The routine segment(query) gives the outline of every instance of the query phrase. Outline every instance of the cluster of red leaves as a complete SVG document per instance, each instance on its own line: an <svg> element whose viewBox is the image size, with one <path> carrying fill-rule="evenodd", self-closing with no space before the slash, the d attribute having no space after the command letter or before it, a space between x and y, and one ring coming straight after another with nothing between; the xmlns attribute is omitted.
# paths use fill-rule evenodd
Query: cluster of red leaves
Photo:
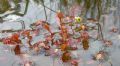
<svg viewBox="0 0 120 66"><path fill-rule="evenodd" d="M19 44L21 44L21 40L19 38L19 34L15 33L13 34L12 35L12 36L5 38L4 37L2 41L4 45L5 44L10 45L15 45L14 52L15 52L15 56L16 55L22 54L21 53Z"/></svg>
<svg viewBox="0 0 120 66"><path fill-rule="evenodd" d="M16 33L14 33L11 37L3 38L2 41L4 44L14 44L12 45L16 44L20 44L21 42L20 38L19 40L19 35Z"/></svg>
<svg viewBox="0 0 120 66"><path fill-rule="evenodd" d="M13 42L9 39L11 38L3 38L2 41L4 44L11 44Z"/></svg>
<svg viewBox="0 0 120 66"><path fill-rule="evenodd" d="M72 58L70 52L68 52L69 49L72 49L75 50L77 46L75 47L73 47L71 48L70 43L71 42L71 46L72 44L72 42L71 41L74 41L72 40L68 40L72 37L68 34L70 34L68 31L68 29L62 20L63 20L65 16L64 16L62 12L58 12L57 15L58 19L59 17L60 22L59 22L60 24L59 29L60 27L60 31L58 33L60 37L60 39L58 40L54 40L54 36L55 34L50 27L51 27L50 24L45 21L41 20L39 20L35 23L31 25L37 27L33 30L25 30L21 31L18 35L18 33L14 33L11 37L3 39L4 44L20 44L21 43L20 36L26 37L27 38L27 42L31 48L36 50L38 53L39 49L39 45L41 44L42 46L46 51L51 49L50 44L49 46L49 42L52 42L51 45L53 44L57 46L58 46L57 49L60 48L63 53L61 58L63 62L67 62L71 61ZM84 30L84 26L82 26L83 28L83 30L80 37L76 39L75 38L76 42L81 42L82 40L83 47L86 51L89 47L89 37L88 33ZM40 29L38 28L39 26L48 31L50 33L46 33L51 35L45 35L45 40L43 41L39 41L32 45L31 42L33 39L33 35L31 34L35 34L35 36L39 35L39 33ZM19 45L17 45L15 49L16 54L19 54L20 53L20 49ZM76 66L78 66L77 62L75 61L73 61L72 64ZM74 20L74 17L69 18L72 20ZM42 45L43 44L45 45Z"/></svg>
<svg viewBox="0 0 120 66"><path fill-rule="evenodd" d="M69 29L66 28L66 24L64 23L64 18L66 17L63 14L62 12L59 12L57 13L57 16L59 18L60 21L59 21L60 25L59 26L60 26L60 30L61 32L60 32L60 35L61 35L62 39L63 42L65 42L65 43L62 43L62 45L61 45L61 50L64 50L65 52L66 48L68 48L69 47L69 44L70 43L68 39L70 38L69 33L68 31ZM81 32L81 36L75 40L77 40L77 42L81 42L82 41L83 48L84 50L88 50L89 47L89 35L88 32L86 31L87 30L87 27L85 25L82 25L80 27L81 30L84 30ZM70 30L72 30L74 36L74 30L71 28ZM79 25L75 25L75 27L78 27ZM69 16L67 16L68 18ZM74 19L74 17L72 17ZM67 20L67 21L69 21ZM67 19L67 18L66 18ZM73 21L74 22L74 21ZM70 26L70 25L69 25ZM71 41L72 41L72 40Z"/></svg>

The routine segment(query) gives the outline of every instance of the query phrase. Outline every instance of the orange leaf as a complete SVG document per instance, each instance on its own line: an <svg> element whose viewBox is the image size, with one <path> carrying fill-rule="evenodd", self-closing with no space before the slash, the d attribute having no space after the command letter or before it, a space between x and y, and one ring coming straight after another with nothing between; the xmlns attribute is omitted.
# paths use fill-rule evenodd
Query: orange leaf
<svg viewBox="0 0 120 66"><path fill-rule="evenodd" d="M19 41L19 35L15 33L15 34L12 35L11 40L16 41L16 42Z"/></svg>
<svg viewBox="0 0 120 66"><path fill-rule="evenodd" d="M44 23L43 25L43 29L44 28L50 32L51 33L52 33L50 29L50 25L48 23Z"/></svg>
<svg viewBox="0 0 120 66"><path fill-rule="evenodd" d="M58 18L60 19L64 18L64 16L62 12L58 12L57 15Z"/></svg>
<svg viewBox="0 0 120 66"><path fill-rule="evenodd" d="M61 48L62 51L65 51L67 49L68 45L66 44L62 44L60 48Z"/></svg>
<svg viewBox="0 0 120 66"><path fill-rule="evenodd" d="M22 35L25 36L29 36L30 35L30 31L28 30L26 30L22 32Z"/></svg>

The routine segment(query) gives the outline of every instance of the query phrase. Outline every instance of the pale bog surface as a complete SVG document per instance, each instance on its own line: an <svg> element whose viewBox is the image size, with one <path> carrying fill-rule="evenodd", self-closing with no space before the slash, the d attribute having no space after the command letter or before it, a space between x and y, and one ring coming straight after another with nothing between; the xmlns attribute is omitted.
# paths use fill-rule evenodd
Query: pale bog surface
<svg viewBox="0 0 120 66"><path fill-rule="evenodd" d="M110 17L111 15L105 17L107 18L105 22L106 22L106 24L105 28L106 32L104 32L104 37L108 39L112 40L113 44L112 48L111 46L110 49L110 55L111 53L110 57L111 57L110 61L112 61L113 65L114 66L120 66L120 38L119 34L115 33L117 34L110 33L107 31L113 24L111 18L113 17ZM88 51L84 51L83 49L75 51L76 52L77 52L80 58L79 62L79 66L98 66L99 63L96 61L94 61L90 58L92 58L91 55L94 54L99 51L102 45L101 42L97 41L90 41L90 47ZM30 29L29 25L37 20L41 19L45 20L44 11L42 6L39 6L35 4L31 1L29 6L27 14L23 17L21 17L17 18L20 20L24 20L25 21L26 29ZM2 47L5 45L1 44L0 45L0 66L12 66L13 63L21 61L19 57L14 55L14 53L12 53L7 50L4 50L6 49ZM40 55L34 55L36 56L30 55L28 58L33 61L39 66L53 66L53 60L51 57L46 57L42 54L38 54ZM18 23L13 22L15 23L9 22L10 23L4 22L6 23L0 24L0 30L5 30L14 29L16 30L21 29L21 25L22 24ZM55 13L52 13L48 20L49 24L50 22L52 26L53 25L54 26L50 28L56 28L56 18ZM62 62L59 60L55 60L55 64L54 66L63 66ZM56 4L53 3L52 6L52 7L55 11L57 8ZM32 42L36 41L35 42L42 37L44 36L39 36ZM107 62L102 65L104 66L110 66L108 62ZM46 3L49 8L50 6L47 1ZM48 16L50 11L46 9L47 11ZM0 34L0 38L1 37L5 35ZM16 65L14 66L19 66L17 65ZM16 18L15 16L14 18Z"/></svg>

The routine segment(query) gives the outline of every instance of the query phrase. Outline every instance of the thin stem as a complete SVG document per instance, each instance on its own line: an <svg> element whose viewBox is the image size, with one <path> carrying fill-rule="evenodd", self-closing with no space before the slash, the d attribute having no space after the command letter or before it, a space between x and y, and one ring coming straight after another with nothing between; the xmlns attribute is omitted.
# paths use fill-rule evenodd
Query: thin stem
<svg viewBox="0 0 120 66"><path fill-rule="evenodd" d="M43 0L42 1L44 9L45 15L46 20L44 21L47 21L47 13L45 8L45 4Z"/></svg>
<svg viewBox="0 0 120 66"><path fill-rule="evenodd" d="M46 6L41 4L41 5L50 10L55 13L56 13L58 12Z"/></svg>
<svg viewBox="0 0 120 66"><path fill-rule="evenodd" d="M98 31L99 37L100 35L103 41L104 39L101 26L98 22L97 26L98 24ZM100 33L100 34L99 35L99 33Z"/></svg>
<svg viewBox="0 0 120 66"><path fill-rule="evenodd" d="M20 22L22 25L22 30L26 29L25 28L25 24L23 20L20 21Z"/></svg>

